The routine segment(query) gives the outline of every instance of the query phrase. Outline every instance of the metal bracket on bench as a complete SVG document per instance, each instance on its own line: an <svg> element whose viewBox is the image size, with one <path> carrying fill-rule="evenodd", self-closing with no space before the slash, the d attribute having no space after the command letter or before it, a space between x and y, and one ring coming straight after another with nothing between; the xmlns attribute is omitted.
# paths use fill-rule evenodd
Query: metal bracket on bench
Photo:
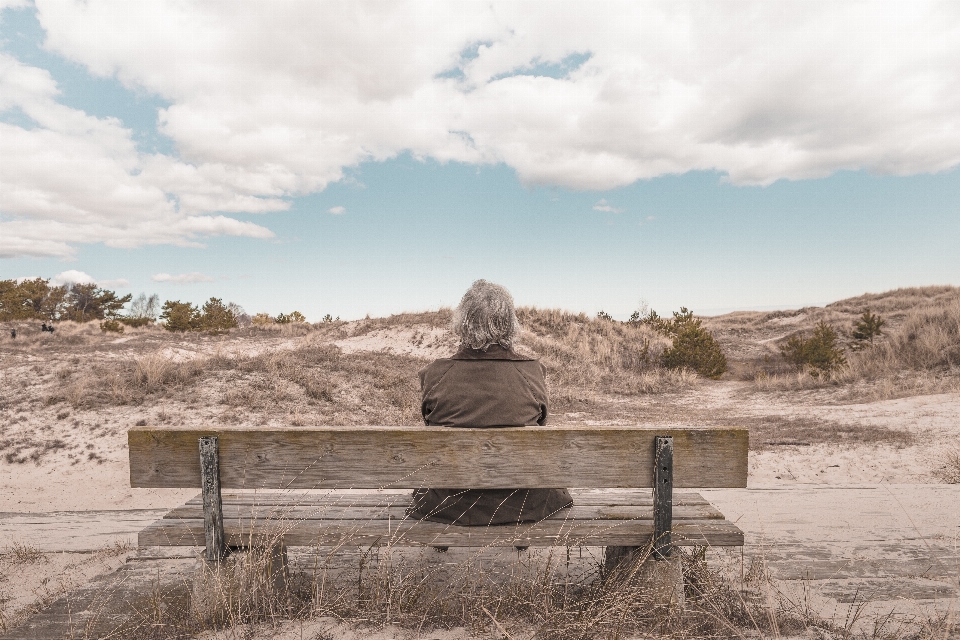
<svg viewBox="0 0 960 640"><path fill-rule="evenodd" d="M673 450L673 438L668 436L657 436L655 440L655 458L653 500L654 515L653 556L655 560L670 558L672 550L671 532L672 528Z"/></svg>
<svg viewBox="0 0 960 640"><path fill-rule="evenodd" d="M202 495L203 501L204 529L207 562L218 562L226 555L219 470L219 460L218 437L213 436L199 438Z"/></svg>

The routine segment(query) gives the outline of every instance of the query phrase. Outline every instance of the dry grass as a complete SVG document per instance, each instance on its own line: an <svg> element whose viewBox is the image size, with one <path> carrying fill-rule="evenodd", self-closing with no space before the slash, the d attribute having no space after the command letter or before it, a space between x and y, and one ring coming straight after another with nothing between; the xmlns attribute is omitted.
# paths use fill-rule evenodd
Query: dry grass
<svg viewBox="0 0 960 640"><path fill-rule="evenodd" d="M267 565L276 565L277 555L264 546L233 555L216 567L201 563L191 581L156 589L130 605L121 617L100 616L83 636L164 640L198 637L237 638L268 638L296 628L289 621L327 619L376 630L390 624L416 638L442 629L465 628L479 637L526 638L537 640L599 640L643 637L682 638L778 638L782 637L857 638L872 626L874 638L948 638L954 629L949 617L897 627L892 616L865 619L865 601L854 602L840 619L824 619L805 597L783 591L769 575L761 558L753 560L747 571L733 572L711 567L706 561L707 548L676 549L683 571L685 604L682 610L654 596L647 577L651 566L644 551L605 575L597 567L573 579L567 569L570 556L583 550L557 547L525 552L504 551L499 560L477 554L457 563L437 562L434 551L411 552L383 546L352 553L353 565L336 572L324 568L336 550L316 549L314 565L287 572L284 582L273 579Z"/></svg>
<svg viewBox="0 0 960 640"><path fill-rule="evenodd" d="M743 376L753 379L758 389L765 390L790 391L831 387L846 387L856 396L876 400L923 394L960 391L960 300L954 287L928 288L941 293L917 308L905 309L905 304L916 300L918 295L890 296L883 298L900 311L896 329L891 330L874 345L859 351L848 352L846 365L834 371L822 374L806 369L799 371L784 371L783 362L767 356L767 363L747 367ZM907 290L915 293L924 290Z"/></svg>
<svg viewBox="0 0 960 640"><path fill-rule="evenodd" d="M960 448L953 446L948 448L940 454L937 467L933 471L932 475L943 483L952 484L960 484Z"/></svg>
<svg viewBox="0 0 960 640"><path fill-rule="evenodd" d="M42 560L46 555L35 546L26 543L14 541L9 547L0 552L0 559L8 561L14 564L24 564L37 562Z"/></svg>
<svg viewBox="0 0 960 640"><path fill-rule="evenodd" d="M660 355L671 345L670 341L644 325L624 323L602 319L591 319L582 314L575 314L553 309L543 310L528 307L517 310L523 329L522 343L536 352L548 370L552 396L561 409L572 404L588 390L604 393L629 395L655 393L682 388L693 384L697 376L689 372L668 370L659 366Z"/></svg>

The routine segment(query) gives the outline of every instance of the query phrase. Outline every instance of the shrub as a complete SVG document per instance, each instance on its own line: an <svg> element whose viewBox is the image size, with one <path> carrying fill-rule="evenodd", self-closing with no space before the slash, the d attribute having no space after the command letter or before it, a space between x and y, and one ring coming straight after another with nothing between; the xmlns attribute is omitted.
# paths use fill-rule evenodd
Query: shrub
<svg viewBox="0 0 960 640"><path fill-rule="evenodd" d="M101 331L105 332L124 333L124 326L119 321L112 319L108 319L100 322L100 327Z"/></svg>
<svg viewBox="0 0 960 640"><path fill-rule="evenodd" d="M613 321L613 319L611 315L606 312L602 310L597 313L597 318L598 320L602 320Z"/></svg>
<svg viewBox="0 0 960 640"><path fill-rule="evenodd" d="M275 322L274 318L267 313L256 313L251 319L252 324L255 326L263 326L271 324Z"/></svg>
<svg viewBox="0 0 960 640"><path fill-rule="evenodd" d="M197 330L200 325L200 315L199 310L189 302L171 301L167 300L164 304L161 310L160 318L164 323L166 329L170 331L179 331L181 332Z"/></svg>
<svg viewBox="0 0 960 640"><path fill-rule="evenodd" d="M855 349L862 349L867 341L872 346L874 337L882 335L882 326L886 323L878 314L871 314L868 307L864 312L859 321L856 322L852 335L855 341L854 346Z"/></svg>
<svg viewBox="0 0 960 640"><path fill-rule="evenodd" d="M115 319L124 325L137 328L152 324L154 320L148 317L119 317Z"/></svg>
<svg viewBox="0 0 960 640"><path fill-rule="evenodd" d="M717 379L727 370L726 358L716 340L702 325L702 320L693 317L693 312L682 306L680 312L673 312L673 319L667 320L660 317L652 310L645 316L635 318L631 317L632 321L649 326L658 332L673 339L673 345L662 354L661 359L663 366L673 369L688 368L706 377Z"/></svg>
<svg viewBox="0 0 960 640"><path fill-rule="evenodd" d="M842 348L838 344L838 334L832 326L821 320L815 329L811 337L806 338L802 332L790 336L787 341L780 349L784 358L799 369L808 366L819 372L826 372L838 368L846 363Z"/></svg>
<svg viewBox="0 0 960 640"><path fill-rule="evenodd" d="M280 312L274 321L279 324L302 323L306 321L306 319L304 315L298 311L293 311L288 315Z"/></svg>
<svg viewBox="0 0 960 640"><path fill-rule="evenodd" d="M232 310L227 307L220 299L212 297L204 305L199 319L198 328L201 330L215 332L224 332L230 329L238 326L236 318Z"/></svg>
<svg viewBox="0 0 960 640"><path fill-rule="evenodd" d="M710 333L701 326L701 321L697 319L680 325L674 332L673 346L665 351L662 356L662 362L664 366L674 369L688 368L694 370L699 374L714 379L719 379L727 369L726 359L719 345Z"/></svg>
<svg viewBox="0 0 960 640"><path fill-rule="evenodd" d="M339 321L340 319L338 315L335 320L331 315L332 314L327 314L323 316L322 321L324 323L331 323L335 321Z"/></svg>

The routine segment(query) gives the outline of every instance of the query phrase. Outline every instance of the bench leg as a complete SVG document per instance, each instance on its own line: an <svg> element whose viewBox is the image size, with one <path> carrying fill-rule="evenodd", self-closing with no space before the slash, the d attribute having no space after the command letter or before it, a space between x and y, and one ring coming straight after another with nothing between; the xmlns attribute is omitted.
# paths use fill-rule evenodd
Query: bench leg
<svg viewBox="0 0 960 640"><path fill-rule="evenodd" d="M604 562L602 572L603 576L608 576L613 572L625 561L633 557L642 552L643 547L623 546L606 546L604 553Z"/></svg>

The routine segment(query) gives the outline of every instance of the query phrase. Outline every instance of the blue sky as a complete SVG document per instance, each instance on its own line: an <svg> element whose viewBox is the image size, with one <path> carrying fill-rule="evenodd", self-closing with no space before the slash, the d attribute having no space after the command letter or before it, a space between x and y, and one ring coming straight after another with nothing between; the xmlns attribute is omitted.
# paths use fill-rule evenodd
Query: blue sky
<svg viewBox="0 0 960 640"><path fill-rule="evenodd" d="M328 313L345 319L454 305L471 281L482 277L508 286L518 303L627 317L643 300L662 314L686 305L698 312L796 307L905 286L960 283L960 121L960 90L954 80L960 18L949 4L787 3L787 10L705 13L702 5L634 5L566 3L546 17L539 4L414 4L367 14L348 3L306 4L277 15L251 2L239 15L219 15L211 4L40 1L7 4L0 15L0 222L0 278L37 276L95 280L117 290L199 302L213 295L239 303L251 312L300 310L314 321ZM739 27L748 15L767 36L746 36Z"/></svg>

